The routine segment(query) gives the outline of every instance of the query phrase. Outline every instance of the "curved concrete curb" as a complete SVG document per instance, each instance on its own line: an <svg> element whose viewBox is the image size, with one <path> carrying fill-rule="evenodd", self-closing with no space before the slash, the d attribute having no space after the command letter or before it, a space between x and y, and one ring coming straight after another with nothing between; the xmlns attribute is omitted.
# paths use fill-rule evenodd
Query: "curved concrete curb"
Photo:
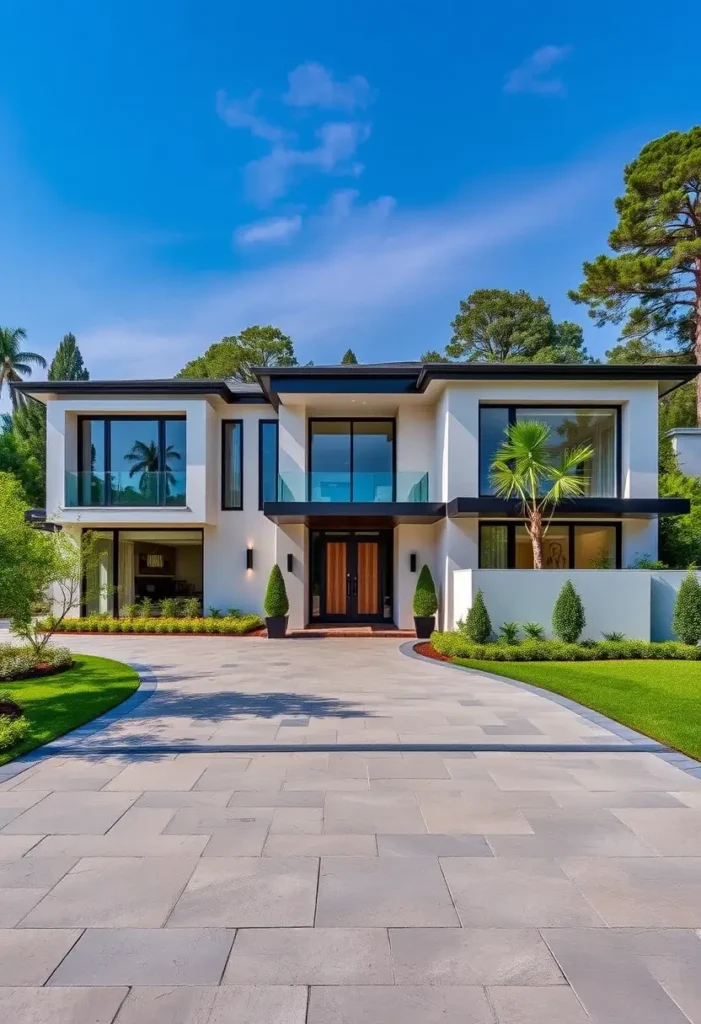
<svg viewBox="0 0 701 1024"><path fill-rule="evenodd" d="M152 697L158 686L157 677L148 666L135 663L125 662L139 674L140 681L139 686L130 697L98 717L22 756L0 768L0 782L7 781L46 758L80 751L82 742L114 724L119 719L130 716L136 708Z"/></svg>
<svg viewBox="0 0 701 1024"><path fill-rule="evenodd" d="M701 778L701 763L646 736L596 711L559 694L522 681L477 669L469 669L463 666L427 658L414 650L416 642L412 641L401 645L399 649L402 654L411 658L434 665L440 665L450 670L471 673L476 676L500 682L537 695L572 711L588 722L607 729L620 741L615 747L611 746L611 751L649 752L697 778ZM601 752L600 748L592 747L592 752Z"/></svg>

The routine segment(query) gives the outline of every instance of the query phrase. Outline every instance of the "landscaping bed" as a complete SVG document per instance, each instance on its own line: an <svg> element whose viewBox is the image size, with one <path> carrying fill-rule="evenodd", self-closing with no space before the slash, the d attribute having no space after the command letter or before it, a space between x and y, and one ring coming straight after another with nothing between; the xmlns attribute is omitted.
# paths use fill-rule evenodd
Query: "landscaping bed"
<svg viewBox="0 0 701 1024"><path fill-rule="evenodd" d="M136 671L128 666L110 659L74 654L69 665L44 678L23 678L0 681L0 701L4 704L12 703L23 712L18 716L14 713L0 716L0 765L34 749L67 732L92 720L125 700L138 688L140 680ZM51 657L60 649L50 648L42 654L42 658Z"/></svg>
<svg viewBox="0 0 701 1024"><path fill-rule="evenodd" d="M503 639L493 642L477 643L458 630L454 632L433 632L430 643L436 652L449 657L483 661L508 662L572 662L612 660L664 660L701 661L701 647L676 641L652 642L633 640L586 640L582 642L568 643L557 640L517 640L510 642Z"/></svg>
<svg viewBox="0 0 701 1024"><path fill-rule="evenodd" d="M257 614L247 614L234 617L224 616L213 616L192 618L178 617L150 617L116 618L105 616L89 616L81 618L66 618L56 628L56 632L67 633L151 634L188 635L217 635L240 636L248 634L263 635L263 622Z"/></svg>

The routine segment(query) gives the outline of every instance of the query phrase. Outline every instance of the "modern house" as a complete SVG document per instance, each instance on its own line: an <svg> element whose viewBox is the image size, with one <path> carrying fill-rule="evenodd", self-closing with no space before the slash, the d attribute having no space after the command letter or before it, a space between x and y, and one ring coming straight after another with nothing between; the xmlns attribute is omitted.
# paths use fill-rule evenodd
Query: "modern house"
<svg viewBox="0 0 701 1024"><path fill-rule="evenodd" d="M527 570L532 566L530 543L516 504L491 494L488 467L509 423L534 418L548 423L559 447L588 442L594 447L585 496L561 506L545 540L544 565L554 571L626 567L639 558L656 559L658 516L688 512L688 501L658 497L658 399L696 375L697 366L661 366L393 363L259 369L256 383L189 379L23 383L16 387L26 396L47 405L47 518L72 531L100 531L104 581L114 589L97 610L114 612L142 597L197 596L208 607L260 610L270 568L276 561L285 574L293 629L316 623L381 623L412 627L412 598L418 569L427 562L439 587L441 623L450 627L465 608L456 606L454 575L459 570Z"/></svg>

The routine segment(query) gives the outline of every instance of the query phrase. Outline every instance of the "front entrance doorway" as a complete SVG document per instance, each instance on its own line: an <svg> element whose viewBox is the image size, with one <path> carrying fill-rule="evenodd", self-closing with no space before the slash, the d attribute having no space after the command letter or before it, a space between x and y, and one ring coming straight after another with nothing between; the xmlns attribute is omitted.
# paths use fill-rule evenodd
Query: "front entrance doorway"
<svg viewBox="0 0 701 1024"><path fill-rule="evenodd" d="M392 590L392 531L313 531L311 538L311 597L310 620L314 622L339 622L358 623L391 622L393 613Z"/></svg>

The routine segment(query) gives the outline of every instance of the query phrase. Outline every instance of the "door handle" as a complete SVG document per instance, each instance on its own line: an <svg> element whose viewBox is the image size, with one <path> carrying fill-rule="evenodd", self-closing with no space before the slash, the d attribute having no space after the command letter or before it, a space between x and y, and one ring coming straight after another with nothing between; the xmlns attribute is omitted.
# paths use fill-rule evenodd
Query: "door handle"
<svg viewBox="0 0 701 1024"><path fill-rule="evenodd" d="M346 579L346 595L349 599L352 595L352 578L349 572Z"/></svg>
<svg viewBox="0 0 701 1024"><path fill-rule="evenodd" d="M352 592L354 597L357 596L358 588L358 583L357 576L356 576L354 577L353 578L353 590Z"/></svg>

